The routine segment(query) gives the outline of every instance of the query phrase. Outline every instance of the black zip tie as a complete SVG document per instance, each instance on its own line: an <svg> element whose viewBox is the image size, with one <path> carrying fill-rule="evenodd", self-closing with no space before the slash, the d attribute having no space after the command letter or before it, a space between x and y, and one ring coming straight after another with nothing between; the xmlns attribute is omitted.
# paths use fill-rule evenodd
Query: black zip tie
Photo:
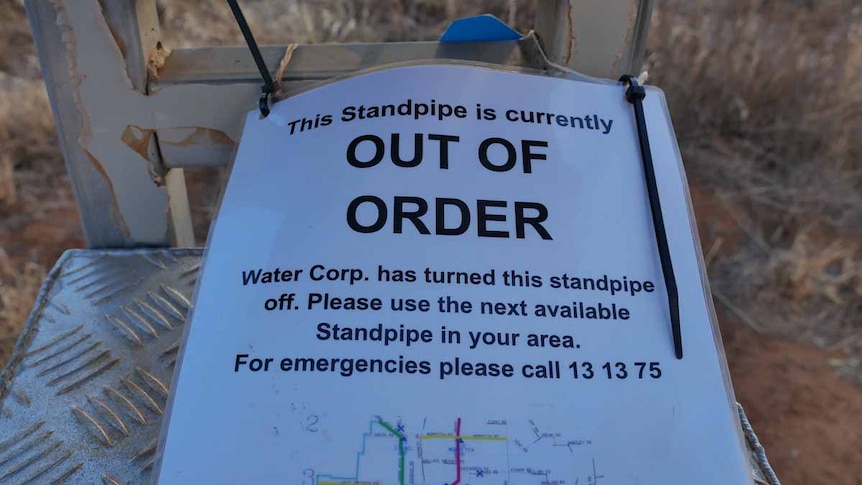
<svg viewBox="0 0 862 485"><path fill-rule="evenodd" d="M681 334L678 290L673 269L656 180L642 101L646 95L645 88L639 84L636 78L630 75L620 77L621 82L629 85L625 93L627 101L633 105L641 155L657 245L664 278L666 286L675 353L677 359L683 359L683 350Z"/></svg>
<svg viewBox="0 0 862 485"><path fill-rule="evenodd" d="M261 114L264 118L270 113L269 102L269 98L276 90L276 84L273 80L263 58L257 43L241 10L236 0L227 0L238 25L244 37L250 51L259 70L264 83L262 87L262 94L259 100L259 107Z"/></svg>

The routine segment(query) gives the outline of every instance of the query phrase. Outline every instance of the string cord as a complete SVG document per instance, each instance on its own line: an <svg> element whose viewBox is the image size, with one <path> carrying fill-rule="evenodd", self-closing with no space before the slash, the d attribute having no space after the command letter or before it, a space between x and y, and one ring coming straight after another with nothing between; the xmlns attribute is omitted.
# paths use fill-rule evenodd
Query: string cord
<svg viewBox="0 0 862 485"><path fill-rule="evenodd" d="M678 289L673 268L656 179L644 112L643 101L646 95L645 89L634 76L626 75L619 80L628 86L626 93L626 100L633 105L640 149L656 240L664 279L666 287L675 354L677 359L683 359L683 350L681 332Z"/></svg>

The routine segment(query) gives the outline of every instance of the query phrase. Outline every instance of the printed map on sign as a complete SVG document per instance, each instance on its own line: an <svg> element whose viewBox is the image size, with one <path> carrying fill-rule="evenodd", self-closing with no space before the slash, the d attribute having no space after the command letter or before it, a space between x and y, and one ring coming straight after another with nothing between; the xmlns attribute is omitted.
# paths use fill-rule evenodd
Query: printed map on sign
<svg viewBox="0 0 862 485"><path fill-rule="evenodd" d="M174 389L158 472L160 484L455 485L718 485L752 483L742 438L712 322L680 159L661 91L649 89L644 103L666 231L678 287L685 359L677 360L632 109L620 84L601 84L460 65L422 65L375 71L328 84L275 104L268 118L250 113L210 239Z"/></svg>
<svg viewBox="0 0 862 485"><path fill-rule="evenodd" d="M459 417L446 424L427 417L411 424L400 421L387 421L383 416L369 418L367 430L356 440L356 455L349 457L328 457L324 470L310 467L303 470L303 483L318 485L365 485L369 484L392 485L419 484L458 485L501 484L547 485L552 484L597 484L605 478L591 452L592 440L567 436L552 425L543 425L532 419L512 422L506 419L488 419L471 425ZM343 473L333 473L331 469L339 465Z"/></svg>

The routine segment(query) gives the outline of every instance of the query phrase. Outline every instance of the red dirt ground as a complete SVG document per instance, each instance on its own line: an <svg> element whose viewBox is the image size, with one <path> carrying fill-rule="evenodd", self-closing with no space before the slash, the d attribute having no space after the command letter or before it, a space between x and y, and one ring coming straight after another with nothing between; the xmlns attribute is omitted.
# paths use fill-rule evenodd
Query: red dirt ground
<svg viewBox="0 0 862 485"><path fill-rule="evenodd" d="M737 399L743 406L783 485L862 485L862 388L838 377L828 361L840 355L811 347L758 334L720 312L724 343Z"/></svg>

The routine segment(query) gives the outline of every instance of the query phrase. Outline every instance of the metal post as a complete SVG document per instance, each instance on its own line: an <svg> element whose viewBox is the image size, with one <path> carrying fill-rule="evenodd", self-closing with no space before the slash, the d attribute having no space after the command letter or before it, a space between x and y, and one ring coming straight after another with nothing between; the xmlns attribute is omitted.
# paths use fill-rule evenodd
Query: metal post
<svg viewBox="0 0 862 485"><path fill-rule="evenodd" d="M151 127L152 114L142 106L146 101L149 59L158 45L159 32L155 0L112 0L106 3L95 0L26 0L26 5L69 174L73 184L87 242L90 247L168 246L171 242L182 245L194 244L187 202L170 200L186 197L184 184L172 183L173 194L166 183L167 170L162 164L155 132ZM172 174L172 179L181 180L182 174Z"/></svg>
<svg viewBox="0 0 862 485"><path fill-rule="evenodd" d="M536 31L551 61L590 76L615 79L625 74L637 75L642 64L647 34L654 0L538 0L536 8Z"/></svg>

